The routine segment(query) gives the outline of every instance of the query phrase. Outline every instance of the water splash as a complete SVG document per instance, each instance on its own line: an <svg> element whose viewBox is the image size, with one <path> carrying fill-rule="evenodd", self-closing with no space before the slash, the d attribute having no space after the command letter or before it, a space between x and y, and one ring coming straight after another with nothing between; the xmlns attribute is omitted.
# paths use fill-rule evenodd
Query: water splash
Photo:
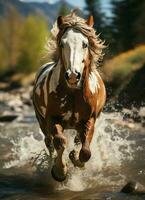
<svg viewBox="0 0 145 200"><path fill-rule="evenodd" d="M35 138L33 132L30 132L28 136L16 138L18 139L16 140L11 139L10 141L13 145L12 149L11 150L12 156L14 159L9 162L5 163L4 168L19 167L21 167L28 163L31 159L39 153L45 148L45 144L44 144L43 140L40 141Z"/></svg>
<svg viewBox="0 0 145 200"><path fill-rule="evenodd" d="M94 137L91 146L92 157L88 163L86 163L85 169L77 169L72 167L70 170L70 177L64 187L65 188L77 191L83 190L87 188L91 188L100 185L120 185L125 178L121 173L120 175L120 170L121 166L124 161L131 161L133 158L133 150L132 146L134 145L134 141L128 141L129 134L128 130L121 127L116 127L111 121L118 119L119 120L123 119L120 113L113 113L111 114L102 114L98 120L96 124ZM72 146L70 144L69 148Z"/></svg>
<svg viewBox="0 0 145 200"><path fill-rule="evenodd" d="M133 159L133 150L132 146L135 142L128 140L129 134L128 130L122 127L116 126L113 121L116 120L122 120L122 117L120 113L113 113L111 114L102 114L100 118L97 121L95 129L95 133L91 144L91 148L92 156L90 160L83 169L74 168L68 157L69 152L74 149L74 131L65 131L66 136L69 138L68 146L65 152L65 156L69 163L69 174L67 180L61 184L57 184L57 189L67 189L75 191L81 191L87 188L91 188L100 185L114 184L115 185L124 179L123 175L121 174L119 170L123 162L128 160L129 161ZM12 156L14 159L7 163L5 163L4 168L18 167L22 167L30 162L33 156L35 161L36 169L41 171L50 171L53 161L51 161L44 150L45 146L43 140L37 140L34 136L34 132L30 132L28 136L20 137L18 141L10 140L13 145L12 152ZM50 177L50 172L49 175L49 181L54 182Z"/></svg>

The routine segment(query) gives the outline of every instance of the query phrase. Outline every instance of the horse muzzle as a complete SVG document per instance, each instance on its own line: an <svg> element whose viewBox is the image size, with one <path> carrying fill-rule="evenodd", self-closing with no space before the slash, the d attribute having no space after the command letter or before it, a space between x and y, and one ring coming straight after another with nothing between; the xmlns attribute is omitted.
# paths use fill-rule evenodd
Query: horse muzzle
<svg viewBox="0 0 145 200"><path fill-rule="evenodd" d="M81 78L81 74L80 73L75 71L75 73L73 72L69 73L68 71L66 72L65 73L65 80L66 80L69 87L73 88L77 88Z"/></svg>

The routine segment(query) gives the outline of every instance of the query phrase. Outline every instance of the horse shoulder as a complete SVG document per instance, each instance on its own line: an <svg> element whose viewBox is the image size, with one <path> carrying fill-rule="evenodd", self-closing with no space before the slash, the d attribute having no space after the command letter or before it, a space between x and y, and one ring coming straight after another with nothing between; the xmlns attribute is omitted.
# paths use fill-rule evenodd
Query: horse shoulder
<svg viewBox="0 0 145 200"><path fill-rule="evenodd" d="M103 81L99 73L97 71L97 75L99 84L97 95L97 111L101 112L105 104L106 98L106 89Z"/></svg>
<svg viewBox="0 0 145 200"><path fill-rule="evenodd" d="M33 102L35 110L37 109L37 114L38 112L41 116L45 117L48 98L48 80L50 73L54 67L55 65L55 63L51 62L52 63L47 63L41 67L40 68L37 74L36 75L34 86L33 93Z"/></svg>
<svg viewBox="0 0 145 200"><path fill-rule="evenodd" d="M89 75L87 82L85 85L84 96L85 100L87 101L91 108L92 113L96 113L97 116L101 111L102 110L105 103L106 97L106 92L104 84L102 79L100 75L97 71L98 70L93 70L95 71L92 71Z"/></svg>

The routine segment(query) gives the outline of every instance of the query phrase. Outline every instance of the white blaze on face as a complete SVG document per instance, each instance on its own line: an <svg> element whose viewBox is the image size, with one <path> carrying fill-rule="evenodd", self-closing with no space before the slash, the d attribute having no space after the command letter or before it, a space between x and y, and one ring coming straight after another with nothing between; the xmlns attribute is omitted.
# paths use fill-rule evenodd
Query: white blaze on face
<svg viewBox="0 0 145 200"><path fill-rule="evenodd" d="M84 67L84 61L87 57L88 53L88 39L83 34L78 31L74 29L71 28L66 31L61 40L62 52L63 57L66 70L67 71L70 73L73 73L78 72L82 75Z"/></svg>

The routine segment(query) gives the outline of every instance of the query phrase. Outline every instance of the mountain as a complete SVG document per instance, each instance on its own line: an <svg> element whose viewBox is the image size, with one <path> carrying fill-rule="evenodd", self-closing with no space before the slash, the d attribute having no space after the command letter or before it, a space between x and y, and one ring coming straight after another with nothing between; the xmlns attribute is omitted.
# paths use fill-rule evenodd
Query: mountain
<svg viewBox="0 0 145 200"><path fill-rule="evenodd" d="M24 16L26 16L30 14L39 14L43 15L47 18L49 19L50 23L53 23L55 20L58 14L59 10L61 7L62 3L59 1L53 4L50 4L46 2L41 3L31 2L30 3L24 2L17 0L0 0L0 15L4 15L8 12L8 8L11 6L15 7L18 11L18 12ZM66 4L69 10L73 9L74 7L68 3L66 1Z"/></svg>

